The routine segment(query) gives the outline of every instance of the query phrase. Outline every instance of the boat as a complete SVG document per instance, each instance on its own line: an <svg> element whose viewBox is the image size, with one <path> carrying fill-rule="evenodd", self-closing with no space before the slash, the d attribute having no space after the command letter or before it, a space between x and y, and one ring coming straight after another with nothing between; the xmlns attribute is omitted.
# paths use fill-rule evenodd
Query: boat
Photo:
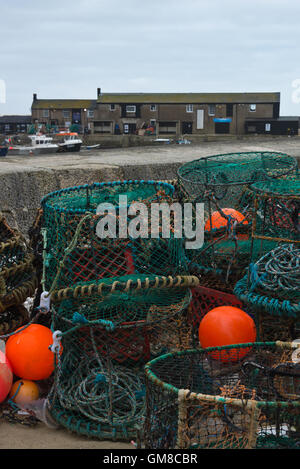
<svg viewBox="0 0 300 469"><path fill-rule="evenodd" d="M160 143L171 144L173 141L173 139L167 138L157 138L152 141Z"/></svg>
<svg viewBox="0 0 300 469"><path fill-rule="evenodd" d="M34 155L49 154L56 153L58 149L58 145L53 142L53 138L40 134L32 135L28 136L30 140L30 144L26 145L19 145L19 144L8 147L8 154L11 155L21 156Z"/></svg>
<svg viewBox="0 0 300 469"><path fill-rule="evenodd" d="M82 143L83 143L76 132L62 132L60 133L55 135L57 143L58 143L58 152L79 152L81 149Z"/></svg>
<svg viewBox="0 0 300 469"><path fill-rule="evenodd" d="M85 150L92 150L99 149L101 145L100 144L97 144L93 145L88 145L82 148Z"/></svg>
<svg viewBox="0 0 300 469"><path fill-rule="evenodd" d="M178 144L191 144L191 141L187 139L180 139L175 142Z"/></svg>
<svg viewBox="0 0 300 469"><path fill-rule="evenodd" d="M7 155L8 151L8 147L3 145L0 145L0 157L5 157Z"/></svg>

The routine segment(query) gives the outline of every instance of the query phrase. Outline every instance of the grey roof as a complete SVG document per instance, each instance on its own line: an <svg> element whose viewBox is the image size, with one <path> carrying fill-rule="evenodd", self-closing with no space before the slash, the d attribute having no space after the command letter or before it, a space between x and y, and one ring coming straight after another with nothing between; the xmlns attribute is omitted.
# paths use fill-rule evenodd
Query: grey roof
<svg viewBox="0 0 300 469"><path fill-rule="evenodd" d="M3 115L5 116L0 116L0 123L7 124L28 124L32 123L32 119L31 115Z"/></svg>
<svg viewBox="0 0 300 469"><path fill-rule="evenodd" d="M280 103L280 92L266 92L250 93L244 92L246 93L102 93L98 98L98 103L106 104L115 103L142 103L167 104L171 103L180 104L196 104L198 103L203 104L208 103L212 104L233 103L240 103L244 104L249 103Z"/></svg>

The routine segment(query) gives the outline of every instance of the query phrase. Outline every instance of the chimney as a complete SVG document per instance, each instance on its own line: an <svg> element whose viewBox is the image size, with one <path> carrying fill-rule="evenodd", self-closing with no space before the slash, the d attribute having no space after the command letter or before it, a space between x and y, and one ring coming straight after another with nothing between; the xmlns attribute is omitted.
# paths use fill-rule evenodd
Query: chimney
<svg viewBox="0 0 300 469"><path fill-rule="evenodd" d="M33 95L33 101L36 101L37 99L37 95L35 92Z"/></svg>
<svg viewBox="0 0 300 469"><path fill-rule="evenodd" d="M101 88L97 88L97 97L99 98L101 95Z"/></svg>

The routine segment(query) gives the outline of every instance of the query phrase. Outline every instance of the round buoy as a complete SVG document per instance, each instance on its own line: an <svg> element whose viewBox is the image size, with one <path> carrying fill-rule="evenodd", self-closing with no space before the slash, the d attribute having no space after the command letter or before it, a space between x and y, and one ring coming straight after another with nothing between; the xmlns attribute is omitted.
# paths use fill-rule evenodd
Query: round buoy
<svg viewBox="0 0 300 469"><path fill-rule="evenodd" d="M237 307L229 306L220 306L212 310L205 315L200 323L199 330L199 339L201 347L205 348L212 347L222 347L222 346L255 342L256 338L256 328L253 319L245 312ZM214 352L210 352L211 357L224 361L235 361L245 356L251 348L246 347L244 348L235 348Z"/></svg>
<svg viewBox="0 0 300 469"><path fill-rule="evenodd" d="M54 370L54 364L55 356L49 348L53 342L53 335L50 329L42 325L36 324L31 324L23 330L9 337L6 344L6 355L11 365L13 372L17 377L28 380L36 381L49 378Z"/></svg>
<svg viewBox="0 0 300 469"><path fill-rule="evenodd" d="M40 393L39 388L35 382L27 380L18 380L12 385L9 396L15 404L26 404L33 401L38 399Z"/></svg>
<svg viewBox="0 0 300 469"><path fill-rule="evenodd" d="M6 355L2 352L0 350L0 403L4 402L9 393L12 386L13 380L13 374L11 366L8 360Z"/></svg>
<svg viewBox="0 0 300 469"><path fill-rule="evenodd" d="M228 219L222 216L220 212L218 211L214 211L216 212L213 212L210 218L206 221L205 226L205 231L217 230L218 229L226 227L228 224ZM243 214L234 209L230 208L224 208L222 210L224 214L231 217L233 221L237 221L239 225L248 225L248 222ZM244 235L240 235L238 236L242 236Z"/></svg>

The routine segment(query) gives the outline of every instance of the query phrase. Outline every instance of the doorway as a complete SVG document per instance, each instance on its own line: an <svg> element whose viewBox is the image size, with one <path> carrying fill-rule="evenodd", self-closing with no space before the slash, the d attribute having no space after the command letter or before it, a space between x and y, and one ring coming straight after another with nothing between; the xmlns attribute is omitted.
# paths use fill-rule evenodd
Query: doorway
<svg viewBox="0 0 300 469"><path fill-rule="evenodd" d="M136 123L124 123L123 128L123 133L126 134L135 134L136 132Z"/></svg>
<svg viewBox="0 0 300 469"><path fill-rule="evenodd" d="M229 134L230 132L230 123L228 122L219 122L215 123L215 133L218 134Z"/></svg>
<svg viewBox="0 0 300 469"><path fill-rule="evenodd" d="M182 134L192 134L193 128L193 123L191 122L182 122Z"/></svg>

